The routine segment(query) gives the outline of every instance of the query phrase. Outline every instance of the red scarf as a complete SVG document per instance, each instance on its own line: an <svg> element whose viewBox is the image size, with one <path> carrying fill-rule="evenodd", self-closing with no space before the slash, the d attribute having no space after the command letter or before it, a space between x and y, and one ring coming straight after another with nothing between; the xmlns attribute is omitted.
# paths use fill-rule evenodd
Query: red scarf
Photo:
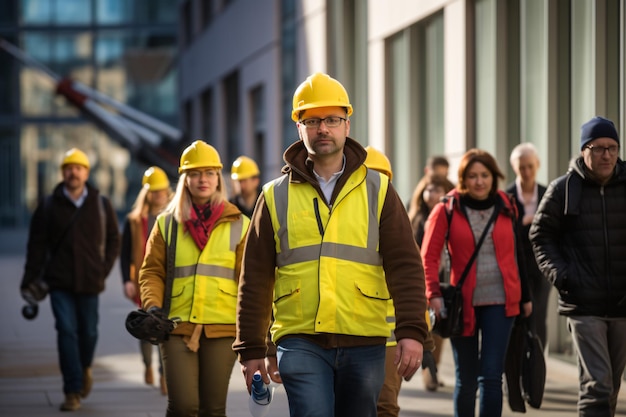
<svg viewBox="0 0 626 417"><path fill-rule="evenodd" d="M209 236L215 225L215 224L222 214L224 210L224 204L223 202L212 207L210 203L200 206L193 204L190 215L190 219L185 222L186 229L188 231L200 250L203 250L208 240Z"/></svg>

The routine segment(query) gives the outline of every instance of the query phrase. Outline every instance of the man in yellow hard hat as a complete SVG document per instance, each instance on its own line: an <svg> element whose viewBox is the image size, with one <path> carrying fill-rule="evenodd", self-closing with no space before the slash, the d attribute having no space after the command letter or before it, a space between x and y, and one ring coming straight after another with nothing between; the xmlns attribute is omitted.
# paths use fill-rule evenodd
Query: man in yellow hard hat
<svg viewBox="0 0 626 417"><path fill-rule="evenodd" d="M258 166L254 160L246 156L239 156L233 163L231 169L231 178L236 191L229 201L237 206L244 215L251 218L256 201L260 193L260 172Z"/></svg>
<svg viewBox="0 0 626 417"><path fill-rule="evenodd" d="M325 74L317 73L307 78L294 93L292 115L300 139L285 151L283 176L265 185L254 211L247 238L239 285L237 336L233 348L238 353L247 386L251 386L254 372L260 372L265 381L283 382L288 398L291 416L376 416L376 405L385 375L385 344L390 331L386 321L388 300L393 297L395 305L397 350L395 361L399 376L409 379L421 365L424 341L429 331L425 318L426 305L424 275L420 257L403 204L386 176L363 166L367 151L356 141L348 137L353 109L345 89L338 81ZM265 344L268 328L276 348L276 358Z"/></svg>
<svg viewBox="0 0 626 417"><path fill-rule="evenodd" d="M394 306L392 300L389 300L388 305L387 322L391 330L391 334L386 343L385 376L383 387L381 390L377 405L377 417L398 417L400 409L398 403L398 397L402 383L402 378L395 372L396 366L394 362L396 352L397 342L394 334L395 324ZM364 164L367 168L376 170L389 177L390 181L393 179L393 172L390 161L384 153L371 146L366 146L367 156ZM425 317L428 323L429 333L423 345L424 347L422 366L426 372L436 372L436 367L432 353L435 347L431 331L432 327L430 321L430 317L427 311Z"/></svg>
<svg viewBox="0 0 626 417"><path fill-rule="evenodd" d="M80 408L80 401L90 393L93 381L91 371L98 335L98 305L99 295L104 289L104 282L111 269L118 254L120 242L116 215L109 200L87 182L90 171L90 163L85 153L78 149L74 148L66 152L61 163L62 182L37 206L31 220L24 274L21 286L23 298L30 303L41 301L33 298L32 285L42 279L49 289L50 301L55 320L60 367L63 378L63 390L66 398L61 407L61 411L73 411Z"/></svg>

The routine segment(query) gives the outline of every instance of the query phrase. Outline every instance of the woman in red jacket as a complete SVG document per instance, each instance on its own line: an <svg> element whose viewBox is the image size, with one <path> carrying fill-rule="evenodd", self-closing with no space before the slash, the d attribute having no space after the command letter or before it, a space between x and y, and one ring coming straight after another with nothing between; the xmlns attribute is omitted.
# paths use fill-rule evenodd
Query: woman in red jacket
<svg viewBox="0 0 626 417"><path fill-rule="evenodd" d="M518 249L516 234L517 214L516 209L506 194L498 190L498 179L504 177L492 156L484 151L472 148L461 159L458 172L458 186L445 199L434 207L426 223L425 233L421 250L427 283L426 294L438 320L441 316L442 301L439 280L441 252L446 241L451 261L450 281L453 286L457 284L475 249L476 244L486 227L488 228L483 242L462 286L463 300L463 332L461 336L451 338L456 371L456 383L454 393L454 410L457 417L474 416L476 391L480 392L479 403L480 416L500 416L502 412L502 376L506 351L515 316L519 315L521 302L524 316L530 314L532 306L526 284L522 280L525 274L519 274L518 258L523 255ZM496 220L490 222L493 214ZM522 257L519 266L523 265Z"/></svg>

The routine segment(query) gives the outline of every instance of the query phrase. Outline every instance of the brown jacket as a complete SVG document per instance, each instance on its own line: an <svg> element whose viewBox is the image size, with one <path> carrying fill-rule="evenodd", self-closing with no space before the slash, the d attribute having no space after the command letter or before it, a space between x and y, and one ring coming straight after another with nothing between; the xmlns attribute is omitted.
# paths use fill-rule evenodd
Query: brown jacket
<svg viewBox="0 0 626 417"><path fill-rule="evenodd" d="M139 282L142 305L144 309L148 310L152 307L162 307L164 298L166 267L166 244L158 227L154 227L148 239L144 261L139 272ZM235 325L221 324L204 325L204 333L207 338L230 337L235 336ZM235 221L242 215L238 208L229 202L225 202L224 211L217 221L216 226L222 223ZM191 336L196 325L188 322L183 322L171 333L175 334ZM239 276L241 262L243 250L243 241L237 245L236 253L235 276ZM185 232L185 238L192 239L190 235Z"/></svg>
<svg viewBox="0 0 626 417"><path fill-rule="evenodd" d="M396 308L396 339L411 338L423 344L428 332L425 317L426 302L424 273L419 251L412 235L410 223L404 206L390 183L381 214L379 251L382 255L387 284ZM246 243L240 279L237 324L237 338L233 347L242 360L265 358L267 353L266 336L270 325L276 264L276 252L272 222L262 193L252 217ZM308 182L317 189L320 196L325 199L313 172L313 166L302 141L298 141L287 149L283 157L287 164L283 169L283 173L288 174L290 183ZM380 344L385 344L386 339L382 337L370 337L334 334L300 335L326 348ZM332 204L349 177L365 161L366 150L353 139L347 138L344 153L346 159L345 168L334 189L330 204Z"/></svg>

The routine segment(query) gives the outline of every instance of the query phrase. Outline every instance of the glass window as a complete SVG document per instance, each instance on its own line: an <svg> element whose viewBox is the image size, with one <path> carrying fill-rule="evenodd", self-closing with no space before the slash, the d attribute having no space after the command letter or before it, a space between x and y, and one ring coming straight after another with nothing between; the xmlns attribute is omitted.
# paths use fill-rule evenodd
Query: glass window
<svg viewBox="0 0 626 417"><path fill-rule="evenodd" d="M4 1L2 5L3 10L0 14L0 27L7 27L16 26L18 23L17 11L18 7L18 0L10 0L8 1Z"/></svg>
<svg viewBox="0 0 626 417"><path fill-rule="evenodd" d="M262 152L265 146L264 144L267 126L265 101L265 88L261 85L250 91L250 96L249 96L252 118L252 135L253 139L252 158L256 160L260 165L263 160Z"/></svg>
<svg viewBox="0 0 626 417"><path fill-rule="evenodd" d="M22 0L22 6L21 10L22 12L21 21L25 24L44 24L52 22L52 2L49 0Z"/></svg>
<svg viewBox="0 0 626 417"><path fill-rule="evenodd" d="M210 24L214 17L214 9L213 11L214 4L213 0L202 0L200 2L202 21L202 26L205 27Z"/></svg>
<svg viewBox="0 0 626 417"><path fill-rule="evenodd" d="M296 79L297 74L296 67L297 30L298 26L296 20L296 0L281 0L281 58L281 89L282 94L281 99L282 141L282 148L285 149L291 144L297 136L297 132L291 117L292 102L293 94L300 81Z"/></svg>
<svg viewBox="0 0 626 417"><path fill-rule="evenodd" d="M214 117L213 114L213 91L211 88L207 88L206 90L202 92L201 98L202 112L202 138L208 143L214 143L213 124Z"/></svg>
<svg viewBox="0 0 626 417"><path fill-rule="evenodd" d="M419 61L417 65L419 69L419 91L422 92L418 96L420 110L417 112L420 137L418 141L423 146L422 150L423 160L419 162L424 164L427 157L444 153L444 43L444 24L443 13L438 13L428 19L418 24L418 51Z"/></svg>
<svg viewBox="0 0 626 417"><path fill-rule="evenodd" d="M496 125L493 118L496 113L496 7L496 0L477 0L475 4L475 66L476 104L475 108L476 116L476 146L486 150L493 151L496 147Z"/></svg>
<svg viewBox="0 0 626 417"><path fill-rule="evenodd" d="M542 0L528 0L520 3L521 19L521 39L520 104L520 120L521 140L526 141L531 141L537 146L539 155L547 155L548 109L548 76L547 47L548 43L547 32L547 12L546 3Z"/></svg>
<svg viewBox="0 0 626 417"><path fill-rule="evenodd" d="M387 152L393 166L394 174L394 185L404 201L408 200L414 184L415 170L415 162L417 151L417 139L415 133L416 124L411 109L414 86L411 70L409 66L411 53L409 31L405 30L388 39L386 47L387 57L386 73L388 74L386 82L389 103L386 110L388 130L386 135L390 151Z"/></svg>
<svg viewBox="0 0 626 417"><path fill-rule="evenodd" d="M101 24L118 24L129 23L133 24L142 23L176 23L177 17L176 12L178 5L170 0L96 0L96 21Z"/></svg>
<svg viewBox="0 0 626 417"><path fill-rule="evenodd" d="M176 39L174 34L144 31L141 35L133 31L101 31L95 42L95 61L99 69L96 88L102 92L119 101L124 102L137 109L160 117L173 116L176 112L177 105L176 86L176 70L172 63ZM145 44L154 38L158 38L164 47L152 48Z"/></svg>
<svg viewBox="0 0 626 417"><path fill-rule="evenodd" d="M23 37L23 47L25 52L60 76L68 76L77 81L90 85L93 81L93 68L91 64L92 44L90 32L68 32L52 34L48 32L27 32ZM76 110L65 101L55 99L55 83L45 73L33 67L23 67L20 72L21 100L22 111L25 115L38 116L55 114L76 116Z"/></svg>
<svg viewBox="0 0 626 417"><path fill-rule="evenodd" d="M233 161L239 154L242 141L240 130L239 117L240 113L239 86L239 74L235 71L224 79L223 86L225 109L224 113L226 118L225 122L225 126L227 134L226 142L227 150L226 160Z"/></svg>
<svg viewBox="0 0 626 417"><path fill-rule="evenodd" d="M55 0L52 2L54 5L54 22L60 24L74 25L77 24L88 24L91 22L92 12L92 2L89 0Z"/></svg>

